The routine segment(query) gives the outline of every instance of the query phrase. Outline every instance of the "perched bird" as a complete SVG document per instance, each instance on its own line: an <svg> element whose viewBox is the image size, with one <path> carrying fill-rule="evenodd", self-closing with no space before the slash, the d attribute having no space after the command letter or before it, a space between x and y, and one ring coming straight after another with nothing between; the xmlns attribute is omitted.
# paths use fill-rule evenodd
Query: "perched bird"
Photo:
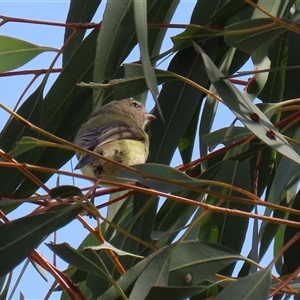
<svg viewBox="0 0 300 300"><path fill-rule="evenodd" d="M103 156L126 166L144 163L147 159L149 152L149 138L145 130L147 123L157 117L146 112L143 104L135 100L127 99L118 101L114 101L109 103L93 113L88 121L81 126L75 138L74 143L86 149L90 150ZM79 161L75 169L81 169L83 174L99 178L116 177L121 169L119 166L101 159L79 152L75 152Z"/></svg>

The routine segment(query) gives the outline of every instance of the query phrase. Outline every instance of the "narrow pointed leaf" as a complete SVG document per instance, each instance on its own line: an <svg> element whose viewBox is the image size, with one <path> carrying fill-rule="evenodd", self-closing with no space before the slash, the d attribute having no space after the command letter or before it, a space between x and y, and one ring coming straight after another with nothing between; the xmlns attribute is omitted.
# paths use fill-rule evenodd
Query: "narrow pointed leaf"
<svg viewBox="0 0 300 300"><path fill-rule="evenodd" d="M203 286L199 286L181 287L183 286L177 287L174 286L170 287L166 287L154 286L150 291L150 292L145 299L147 300L168 299L177 300L188 299L193 296L199 294L204 291L208 289L210 287Z"/></svg>
<svg viewBox="0 0 300 300"><path fill-rule="evenodd" d="M286 140L283 136L263 113L244 95L228 80L220 80L219 78L224 76L199 46L195 44L195 48L197 52L201 53L204 61L206 70L212 83L225 103L245 126L249 129L259 138L268 145L284 155L298 163L300 162L300 157L293 148Z"/></svg>
<svg viewBox="0 0 300 300"><path fill-rule="evenodd" d="M28 256L29 256L33 249L39 245L47 235L64 226L74 219L82 209L79 205L61 204L51 208L44 213L36 215L31 215L0 225L0 263L1 267L0 272L0 277L8 273ZM14 253L14 255L10 254Z"/></svg>
<svg viewBox="0 0 300 300"><path fill-rule="evenodd" d="M157 177L158 179L147 178L147 176L127 170L123 170L120 172L118 177L120 178L137 181L148 187L165 192L172 192L186 189L186 187L179 186L182 184L189 186L199 186L210 185L204 180L199 180L192 178L185 174L175 169L165 165L159 164L153 164L149 163L147 164L136 165L132 167L139 171L149 175ZM170 180L172 180L172 183L160 182L159 178Z"/></svg>
<svg viewBox="0 0 300 300"><path fill-rule="evenodd" d="M147 18L147 0L133 0L134 13L134 17L137 37L139 45L140 51L140 55L143 68L147 85L149 88L156 103L158 103L157 100L158 90L157 83L155 75L150 59L148 49L148 41ZM159 103L158 106L159 108Z"/></svg>
<svg viewBox="0 0 300 300"><path fill-rule="evenodd" d="M91 21L101 2L101 0L92 0L94 1L87 0L79 1L75 0L71 0L67 18L65 23L87 23ZM76 36L68 43L68 47L64 50L63 55L63 65L64 67L70 58L82 41L87 30L82 29L76 33ZM66 42L74 32L74 28L66 27L65 32L64 38L64 42Z"/></svg>
<svg viewBox="0 0 300 300"><path fill-rule="evenodd" d="M189 241L180 243L175 247L172 258L170 268L170 274L169 285L175 286L194 285L198 285L206 279L213 276L214 274L230 264L242 258L242 257L230 249L217 244L198 241ZM187 274L191 274L191 280L186 284L184 279Z"/></svg>
<svg viewBox="0 0 300 300"><path fill-rule="evenodd" d="M59 198L57 197L64 198L65 198L77 196L83 196L81 189L78 188L78 187L70 185L62 185L51 189L49 193L50 196L54 199Z"/></svg>
<svg viewBox="0 0 300 300"><path fill-rule="evenodd" d="M130 97L134 95L140 94L148 90L143 70L142 65L135 63L130 64L123 64L125 76L121 79L114 79L106 83L84 83L82 82L77 85L83 87L90 87L88 88L103 90L107 94L113 94L114 99L122 99ZM154 69L156 78L159 85L165 82L173 80L179 80L178 76L174 73L158 69Z"/></svg>
<svg viewBox="0 0 300 300"><path fill-rule="evenodd" d="M108 274L106 269L103 263L100 258L93 250L89 249L83 250L85 251L80 252L76 250L66 243L60 244L46 244L50 249L64 260L73 266L82 270L96 275L100 277L107 278Z"/></svg>
<svg viewBox="0 0 300 300"><path fill-rule="evenodd" d="M150 255L130 269L129 271L122 276L120 278L117 282L118 286L124 291L126 291L137 279L140 275L150 263L151 261L155 259L156 256L163 256L162 252L168 252L174 248L174 244L159 250ZM102 295L99 299L103 300L104 299L106 300L111 299L111 300L116 298L120 295L119 294L115 287L111 287L107 292Z"/></svg>
<svg viewBox="0 0 300 300"><path fill-rule="evenodd" d="M7 36L0 36L0 72L4 72L12 70L18 68L31 60L38 55L46 51L53 51L57 52L59 50L49 47L43 47L18 39Z"/></svg>
<svg viewBox="0 0 300 300"><path fill-rule="evenodd" d="M107 1L100 30L97 40L97 45L94 72L94 82L102 83L102 82L113 78L120 64L130 52L137 42L135 32L134 18L131 0L126 0L122 1ZM94 96L94 107L96 108L102 105L101 93L95 91Z"/></svg>
<svg viewBox="0 0 300 300"><path fill-rule="evenodd" d="M145 295L149 293L153 285L154 286L167 286L168 282L169 270L173 246L169 246L162 251L151 260L137 280L130 295L129 299L142 299Z"/></svg>
<svg viewBox="0 0 300 300"><path fill-rule="evenodd" d="M229 285L219 294L215 298L215 300L232 299L250 300L255 299L268 299L270 289L271 281L271 273L270 268L266 268L262 270L243 278L240 278L235 282Z"/></svg>
<svg viewBox="0 0 300 300"><path fill-rule="evenodd" d="M249 54L251 54L263 46L267 44L281 34L288 30L286 28L277 24L269 18L262 18L258 19L252 19L239 22L233 24L224 28L229 32L236 31L236 34L229 34L225 35L225 41L228 45L233 46Z"/></svg>
<svg viewBox="0 0 300 300"><path fill-rule="evenodd" d="M123 256L127 255L138 258L142 259L144 257L142 256L136 255L132 253L124 251L121 250L115 247L109 243L108 242L104 242L104 243L98 246L85 247L85 249L90 249L95 251L106 250L111 250L118 254L118 255Z"/></svg>

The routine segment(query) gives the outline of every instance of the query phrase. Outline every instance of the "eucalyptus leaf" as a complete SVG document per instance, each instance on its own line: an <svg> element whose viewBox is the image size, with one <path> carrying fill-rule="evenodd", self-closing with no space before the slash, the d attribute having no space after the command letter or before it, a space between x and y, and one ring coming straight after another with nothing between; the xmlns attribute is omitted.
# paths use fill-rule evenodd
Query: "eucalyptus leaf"
<svg viewBox="0 0 300 300"><path fill-rule="evenodd" d="M261 270L246 277L237 279L237 281L229 285L221 292L216 296L215 300L228 299L237 299L235 298L242 299L268 299L271 283L271 272L270 268L266 268Z"/></svg>
<svg viewBox="0 0 300 300"><path fill-rule="evenodd" d="M285 156L298 163L300 162L300 157L293 148L286 140L283 136L264 114L244 95L228 80L220 80L219 78L224 76L217 68L210 59L196 43L195 48L197 52L201 53L204 61L206 69L212 83L215 87L218 93L222 98L225 103L245 126L249 129L259 138L268 145L276 150Z"/></svg>
<svg viewBox="0 0 300 300"><path fill-rule="evenodd" d="M4 72L12 70L20 67L28 62L38 55L47 51L56 52L59 50L49 47L44 47L33 44L26 41L6 36L0 35L0 72Z"/></svg>
<svg viewBox="0 0 300 300"><path fill-rule="evenodd" d="M73 220L82 209L79 205L63 204L55 206L40 214L26 216L13 221L8 222L0 226L0 265L1 263L0 277L13 270L13 268L25 259L43 240L47 235L64 226ZM12 257L11 253L15 253ZM10 256L10 260L6 258ZM22 249L22 251L18 250Z"/></svg>

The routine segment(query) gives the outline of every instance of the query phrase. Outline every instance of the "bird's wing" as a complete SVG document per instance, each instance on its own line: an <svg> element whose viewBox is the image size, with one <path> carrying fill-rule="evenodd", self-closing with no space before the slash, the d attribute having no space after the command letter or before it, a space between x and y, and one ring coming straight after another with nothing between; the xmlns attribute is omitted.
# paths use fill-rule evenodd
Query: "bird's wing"
<svg viewBox="0 0 300 300"><path fill-rule="evenodd" d="M115 140L126 139L130 139L134 140L141 141L146 138L143 130L137 127L131 126L122 121L117 122L115 121L110 123L97 127L85 130L82 135L77 137L77 144L86 149L93 150L95 147L100 146Z"/></svg>
<svg viewBox="0 0 300 300"><path fill-rule="evenodd" d="M119 121L118 122L114 121L114 122L106 124L97 128L97 127L85 130L82 135L77 136L77 144L82 147L89 150L93 151L96 147L100 147L105 144L116 140L125 139L130 139L134 140L141 141L145 139L145 134L143 129L126 124L125 122ZM75 169L79 169L92 162L95 158L89 155L80 155L77 152L77 157L80 159Z"/></svg>

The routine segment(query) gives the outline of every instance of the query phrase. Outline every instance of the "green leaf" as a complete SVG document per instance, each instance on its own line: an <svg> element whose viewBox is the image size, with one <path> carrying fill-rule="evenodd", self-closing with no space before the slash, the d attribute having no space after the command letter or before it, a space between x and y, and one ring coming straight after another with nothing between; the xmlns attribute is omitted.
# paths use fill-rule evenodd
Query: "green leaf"
<svg viewBox="0 0 300 300"><path fill-rule="evenodd" d="M216 10L216 11L211 14L210 17L211 22L219 24L227 21L231 18L237 14L242 12L246 9L253 9L249 4L242 0L229 0L225 2L221 1L217 1L219 5Z"/></svg>
<svg viewBox="0 0 300 300"><path fill-rule="evenodd" d="M146 82L157 105L159 108L159 104L157 101L157 96L159 92L158 90L157 83L154 71L151 63L148 50L148 41L147 18L147 4L146 0L133 0L134 16L136 32L140 50L140 54Z"/></svg>
<svg viewBox="0 0 300 300"><path fill-rule="evenodd" d="M206 38L219 37L224 35L224 31L222 30L208 27L192 25L189 25L183 32L171 38L173 42L175 51L192 45L192 41L198 42Z"/></svg>
<svg viewBox="0 0 300 300"><path fill-rule="evenodd" d="M116 100L127 98L136 95L140 94L148 90L148 88L146 84L145 77L143 70L142 65L136 63L128 64L123 64L125 76L121 79L115 79L111 80L107 83L79 83L78 85L81 87L88 87L97 90L97 89L102 90L107 94L112 94L114 99L118 99ZM154 69L158 84L173 80L179 80L178 76L173 73L158 69Z"/></svg>
<svg viewBox="0 0 300 300"><path fill-rule="evenodd" d="M283 99L290 99L297 98L299 97L300 87L297 83L297 79L300 74L300 68L296 68L298 69L291 70L287 72L286 73L285 84L284 95ZM295 32L289 32L288 37L288 49L286 65L289 66L295 66L300 64L300 58L298 54L297 49L299 49L300 45L300 43L299 34Z"/></svg>
<svg viewBox="0 0 300 300"><path fill-rule="evenodd" d="M159 95L159 101L165 122L159 118L150 124L150 134L151 132L149 162L153 162L166 164L170 163L175 151L179 144L182 137L189 125L196 109L201 107L205 93L185 82L171 81L164 84ZM193 81L202 86L208 85L208 79L203 62L191 47L177 53L172 60L168 68L168 72L176 73ZM213 60L216 56L218 40L212 39L205 42L204 47L210 54ZM160 115L156 107L153 112L154 115Z"/></svg>
<svg viewBox="0 0 300 300"><path fill-rule="evenodd" d="M167 257L170 252L174 248L174 244L159 250L150 255L143 260L138 263L130 269L122 276L120 278L117 282L118 286L125 292L137 279L140 275L154 259L158 256L158 259L152 264L148 270L152 269L156 273L151 276L152 282L155 281L155 276L159 276L158 270L155 270L155 265L163 266L164 262L162 259L163 257ZM103 294L99 299L105 299L105 300L118 298L119 294L115 287L111 287L108 291ZM143 284L145 279L144 279L138 284ZM145 272L144 277L145 278L147 274ZM149 289L149 286L144 286L148 289ZM160 278L164 281L166 279ZM145 297L145 292L144 295Z"/></svg>
<svg viewBox="0 0 300 300"><path fill-rule="evenodd" d="M265 54L266 56L263 60L269 61L269 64L262 65L255 69L259 69L278 68L278 71L274 72L266 72L265 75L261 74L255 77L255 81L261 81L260 77L266 77L267 79L266 83L261 91L258 96L264 103L279 103L284 101L284 90L287 83L286 76L289 72L285 70L286 65L287 45L287 41L285 40L277 39L272 47L268 47ZM271 120L275 123L278 122L280 118L280 114L278 114Z"/></svg>
<svg viewBox="0 0 300 300"><path fill-rule="evenodd" d="M156 232L160 232L165 233L166 238L157 240L156 245L162 247L171 243L178 235L178 230L182 230L190 219L195 213L195 211L200 213L201 209L198 210L196 206L167 199L161 206L156 214L155 221L153 229ZM204 193L200 193L188 191L185 191L178 193L175 195L197 201L202 201L205 194Z"/></svg>
<svg viewBox="0 0 300 300"><path fill-rule="evenodd" d="M266 198L268 202L277 204L280 203L283 198L286 194L288 190L292 187L292 183L299 179L298 178L300 170L299 164L292 161L286 157L282 157L279 164L278 164L276 173L269 187L269 192ZM293 137L296 141L300 139L300 128L298 128ZM265 215L270 215L272 209L266 208ZM297 153L300 153L300 148L298 145L296 148Z"/></svg>
<svg viewBox="0 0 300 300"><path fill-rule="evenodd" d="M216 244L197 241L189 241L178 243L174 249L170 267L170 273L169 286L179 286L198 285L205 280L214 276L214 274L230 264L242 258L242 257L235 252L225 247ZM190 279L187 283L185 279L187 274L191 275Z"/></svg>
<svg viewBox="0 0 300 300"><path fill-rule="evenodd" d="M0 272L0 277L11 271L31 253L43 240L46 236L71 222L82 210L81 206L68 204L61 204L53 207L41 214L25 216L16 220L5 223L0 226L0 263L1 267ZM10 254L14 253L14 255Z"/></svg>
<svg viewBox="0 0 300 300"><path fill-rule="evenodd" d="M228 80L220 80L219 78L224 76L217 68L210 59L199 46L195 44L196 51L202 54L206 69L212 83L225 103L245 126L249 129L259 138L268 145L276 150L285 156L298 163L300 162L300 157L293 148L286 140L283 136L263 113L246 97ZM258 121L253 120L253 115L258 116Z"/></svg>
<svg viewBox="0 0 300 300"><path fill-rule="evenodd" d="M10 156L12 157L16 157L26 152L31 150L36 147L44 147L49 146L49 142L47 141L34 138L25 136L21 138L21 139L18 143L18 147L15 148L9 152Z"/></svg>
<svg viewBox="0 0 300 300"><path fill-rule="evenodd" d="M66 23L89 23L92 19L100 4L102 0L92 0L94 1L86 0L79 1L75 0L71 0L69 9L66 21ZM81 29L76 32L76 36L68 43L68 47L64 50L63 55L63 66L65 66L75 51L80 45L86 33L86 29ZM64 44L70 37L74 32L74 28L66 27L65 31L64 40Z"/></svg>
<svg viewBox="0 0 300 300"><path fill-rule="evenodd" d="M232 299L246 299L250 300L255 299L268 299L271 283L271 272L270 268L266 268L262 270L243 278L238 278L236 282L230 284L220 293L215 297L215 300Z"/></svg>
<svg viewBox="0 0 300 300"><path fill-rule="evenodd" d="M215 120L219 103L218 101L211 96L207 96L206 99L200 121L199 128L199 136L201 137L211 132L214 120ZM222 62L219 68L225 74L230 74L235 72L241 68L245 64L249 57L249 56L242 52L238 50L230 47L226 53L225 57L222 58ZM200 138L200 146L199 148L201 156L207 155L208 151L207 147ZM207 161L203 161L201 167L203 170L207 168ZM210 86L210 90L212 93L216 93L216 91L212 84Z"/></svg>
<svg viewBox="0 0 300 300"><path fill-rule="evenodd" d="M232 126L230 127L222 128L206 135L202 136L203 141L204 141L211 151L218 145L220 144L224 144L226 146L230 145L234 142L235 142L247 136L249 136L250 133L248 129L244 127L240 127Z"/></svg>
<svg viewBox="0 0 300 300"><path fill-rule="evenodd" d="M138 278L135 283L132 291L130 295L129 299L140 299L144 298L144 296L148 294L153 286L167 286L168 284L169 271L170 263L172 255L173 245L167 247L162 251L159 252L149 263Z"/></svg>
<svg viewBox="0 0 300 300"><path fill-rule="evenodd" d="M299 252L300 247L300 243L299 239L293 243L283 254L283 261L284 259L283 267L280 276L293 273L300 265L300 258L298 254ZM283 245L285 245L293 238L298 234L299 234L299 228L295 227L287 226L285 227L284 236L284 240L282 241ZM300 209L300 192L299 190L293 202L292 208L299 211ZM295 215L290 213L288 217L288 220L298 222L300 221L300 217L299 215Z"/></svg>
<svg viewBox="0 0 300 300"><path fill-rule="evenodd" d="M76 84L84 79L91 80L91 66L94 61L96 39L98 30L93 30L76 51L69 62L50 89L43 100L43 86L39 87L21 106L16 112L35 125L40 127L45 130L67 140L72 141L80 125L86 120L87 116L92 111L92 92L88 89L83 89L76 86ZM15 157L18 162L23 162L36 165L54 168L59 168L74 155L74 152L51 148L37 147L28 153ZM1 188L1 192L18 197L24 198L28 197L37 190L39 186L16 169L12 168L0 168L0 178L4 183L8 175L10 179L9 183ZM14 119L12 119L6 126L2 132L0 138L0 145L3 150L7 152L11 151L16 146L15 152L19 146L17 143L23 135L42 139L46 139ZM52 174L39 172L35 174L41 181L45 182L50 178ZM89 56L83 59L88 51ZM82 63L78 65L78 61L82 61Z"/></svg>
<svg viewBox="0 0 300 300"><path fill-rule="evenodd" d="M225 27L227 33L225 36L225 41L228 45L233 46L249 54L251 54L258 49L272 41L281 34L287 31L287 28L277 24L272 19L268 18L262 18L258 19L252 19L239 22L233 24ZM283 20L288 23L291 24L288 20Z"/></svg>
<svg viewBox="0 0 300 300"><path fill-rule="evenodd" d="M210 184L203 180L199 180L192 178L185 174L177 170L166 165L156 164L147 163L147 164L136 165L131 167L147 175L154 176L158 179L147 178L147 176L127 170L123 170L119 173L118 177L124 179L132 180L137 181L150 188L164 192L172 192L181 190L185 190L189 186L206 186ZM172 180L172 183L168 183L160 181L159 178L168 180Z"/></svg>
<svg viewBox="0 0 300 300"><path fill-rule="evenodd" d="M43 47L18 39L7 36L0 36L0 72L5 72L14 69L18 68L31 60L38 55L44 52L49 51L56 52L59 50L49 47Z"/></svg>
<svg viewBox="0 0 300 300"><path fill-rule="evenodd" d="M203 241L214 242L229 248L239 253L241 250L245 241L249 220L248 218L220 213L215 212L202 216L199 233L199 239ZM212 174L207 170L202 176L211 174L213 176L213 180L230 184L243 190L252 191L252 175L250 172L250 167L249 160L235 161L228 159L223 161L214 169ZM226 209L232 209L242 211L251 212L253 209L253 205L232 201L221 204ZM210 189L213 192L217 192L220 194L238 197L239 193L216 186L211 186ZM205 201L211 205L215 205L220 202L220 197L216 197L209 195ZM228 275L231 275L233 270L233 266L231 266L221 273Z"/></svg>
<svg viewBox="0 0 300 300"><path fill-rule="evenodd" d="M80 252L76 250L66 243L60 244L47 244L48 247L56 254L64 260L73 266L79 269L106 279L110 277L108 273L106 268L101 259L93 250L89 249L84 250Z"/></svg>
<svg viewBox="0 0 300 300"><path fill-rule="evenodd" d="M107 1L100 30L97 40L97 45L94 69L94 82L102 83L113 78L120 64L130 52L137 42L135 35L135 31L134 18L131 0L126 0L122 1ZM96 109L102 104L101 93L95 91L94 96L94 108Z"/></svg>
<svg viewBox="0 0 300 300"><path fill-rule="evenodd" d="M160 23L165 24L169 23L172 19L178 5L180 1L176 0L168 1L170 0L163 0L159 1L152 1L152 3L149 2L146 4L150 6L148 12L147 19L148 17L148 22L155 23ZM167 28L162 27L160 28L148 28L148 43L149 53L150 57L154 57L160 54L159 52L162 45L165 39L165 35L167 31Z"/></svg>
<svg viewBox="0 0 300 300"><path fill-rule="evenodd" d="M149 293L145 299L147 300L168 299L177 300L188 299L188 298L201 293L202 292L208 289L210 287L204 286L180 287L161 287L155 286L157 287L152 287Z"/></svg>
<svg viewBox="0 0 300 300"><path fill-rule="evenodd" d="M3 300L7 299L8 298L8 294L10 287L10 285L12 281L13 273L11 272L8 277L6 276L1 277L0 280L0 299Z"/></svg>
<svg viewBox="0 0 300 300"><path fill-rule="evenodd" d="M200 102L197 108L196 108L192 118L189 125L188 126L181 139L180 140L178 147L180 154L182 158L183 164L185 164L191 161L194 148L195 140L195 135L197 130L199 118L199 112L201 107L201 103Z"/></svg>
<svg viewBox="0 0 300 300"><path fill-rule="evenodd" d="M65 198L77 196L83 196L81 189L77 188L79 187L68 185L63 185L53 188L49 191L49 195L54 199L59 198L57 197L64 198Z"/></svg>

